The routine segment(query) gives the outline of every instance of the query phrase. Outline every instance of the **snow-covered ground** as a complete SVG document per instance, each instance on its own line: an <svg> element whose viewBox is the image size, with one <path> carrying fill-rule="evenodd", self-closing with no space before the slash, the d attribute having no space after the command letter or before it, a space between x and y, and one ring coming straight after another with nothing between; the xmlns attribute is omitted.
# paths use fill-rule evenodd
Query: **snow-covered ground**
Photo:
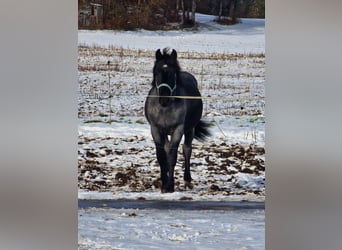
<svg viewBox="0 0 342 250"><path fill-rule="evenodd" d="M125 32L121 31L79 31L79 97L78 101L79 131L79 156L78 161L79 199L103 199L166 200L170 201L191 200L195 202L206 201L265 201L265 119L264 115L265 91L264 20L242 19L242 23L232 26L221 26L212 21L214 17L198 14L199 28L193 31L150 31L142 30ZM206 210L200 211L141 209L88 208L79 210L79 249L88 249L170 249L264 249L264 210L229 211ZM211 125L212 136L204 143L194 142L191 171L194 187L191 191L183 187L182 157L180 153L175 172L176 193L160 194L159 166L155 158L155 151L149 128L143 114L144 101L150 86L155 49L166 47L176 48L182 69L193 73L199 82L204 104L204 117Z"/></svg>
<svg viewBox="0 0 342 250"><path fill-rule="evenodd" d="M264 148L264 120L256 117L253 122L245 121L251 117L214 117L216 122L211 128L212 135L207 143L193 142L192 166L191 170L194 186L194 190L185 190L183 186L183 175L181 147L179 149L179 159L175 168L176 192L169 194L161 194L158 181L160 170L155 155L154 144L150 134L149 126L146 122L142 124L136 122L142 119L138 117L124 117L130 121L120 121L109 124L104 122L88 123L80 122L79 129L79 199L118 199L177 200L186 198L193 200L210 200L237 201L241 200L260 201L264 200L265 183Z"/></svg>
<svg viewBox="0 0 342 250"><path fill-rule="evenodd" d="M201 210L159 209L133 209L90 208L79 210L79 236L78 245L80 250L91 249L204 249L208 250L213 249L220 249L238 250L247 249L260 250L265 249L265 239L264 210L259 209L225 210Z"/></svg>
<svg viewBox="0 0 342 250"><path fill-rule="evenodd" d="M229 53L265 53L265 39L264 35L265 27L265 23L264 19L242 19L242 23L227 27L225 27L214 22L214 17L197 13L196 18L199 25L199 30L185 32L180 30L172 31L148 31L144 30L134 31L93 31L83 30L79 31L79 44L84 45L97 45L103 47L113 46L114 47L122 47L132 49L147 49L154 50L157 48L162 48L168 46L180 51L210 52Z"/></svg>

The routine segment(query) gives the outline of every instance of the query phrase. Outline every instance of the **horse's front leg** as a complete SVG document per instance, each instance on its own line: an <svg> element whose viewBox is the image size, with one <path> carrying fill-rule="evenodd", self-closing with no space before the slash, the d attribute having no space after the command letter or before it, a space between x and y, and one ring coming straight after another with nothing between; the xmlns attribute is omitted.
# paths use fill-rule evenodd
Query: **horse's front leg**
<svg viewBox="0 0 342 250"><path fill-rule="evenodd" d="M167 185L168 177L168 167L167 154L165 149L166 141L167 136L165 136L155 127L151 126L151 132L153 139L155 143L157 159L160 166L161 174L162 186L161 190L163 191L165 186Z"/></svg>
<svg viewBox="0 0 342 250"><path fill-rule="evenodd" d="M169 167L168 170L168 177L167 184L164 191L162 192L174 192L174 170L177 160L177 155L178 149L181 139L183 135L183 130L184 132L183 126L178 126L174 131L172 135L171 136L171 140L169 143L167 158Z"/></svg>

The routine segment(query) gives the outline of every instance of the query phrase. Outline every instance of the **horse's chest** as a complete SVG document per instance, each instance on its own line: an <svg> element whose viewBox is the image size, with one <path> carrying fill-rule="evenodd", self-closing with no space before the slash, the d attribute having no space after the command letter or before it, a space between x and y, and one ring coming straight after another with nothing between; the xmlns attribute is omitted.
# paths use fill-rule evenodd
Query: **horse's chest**
<svg viewBox="0 0 342 250"><path fill-rule="evenodd" d="M159 127L167 130L171 130L175 127L180 124L184 121L183 116L180 112L174 111L170 109L166 109L160 108L162 109L157 109L152 112L151 117L152 122Z"/></svg>

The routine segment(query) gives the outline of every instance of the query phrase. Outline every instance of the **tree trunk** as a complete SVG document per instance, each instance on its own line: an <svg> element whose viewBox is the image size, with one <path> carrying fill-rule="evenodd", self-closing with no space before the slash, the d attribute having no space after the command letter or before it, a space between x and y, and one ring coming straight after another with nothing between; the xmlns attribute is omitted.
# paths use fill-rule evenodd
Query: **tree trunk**
<svg viewBox="0 0 342 250"><path fill-rule="evenodd" d="M179 14L178 16L179 12L179 1L181 0L176 0L176 18L177 18L176 20L178 23L179 19Z"/></svg>
<svg viewBox="0 0 342 250"><path fill-rule="evenodd" d="M195 20L196 6L196 0L192 0L192 9L191 18L194 25L195 25Z"/></svg>
<svg viewBox="0 0 342 250"><path fill-rule="evenodd" d="M181 1L182 15L182 24L184 24L185 20L185 11L184 4L184 0L179 0Z"/></svg>
<svg viewBox="0 0 342 250"><path fill-rule="evenodd" d="M219 7L218 20L220 21L221 20L222 12L222 8L223 2L222 4L223 0L220 0L219 3Z"/></svg>
<svg viewBox="0 0 342 250"><path fill-rule="evenodd" d="M229 9L229 17L233 19L235 16L235 0L231 0L230 2Z"/></svg>

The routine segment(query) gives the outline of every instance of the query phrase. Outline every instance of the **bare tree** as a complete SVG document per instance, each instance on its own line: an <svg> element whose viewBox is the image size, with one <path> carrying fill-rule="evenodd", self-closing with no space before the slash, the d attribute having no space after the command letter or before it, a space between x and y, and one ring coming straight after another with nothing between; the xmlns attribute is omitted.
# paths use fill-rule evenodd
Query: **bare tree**
<svg viewBox="0 0 342 250"><path fill-rule="evenodd" d="M230 0L229 8L229 12L228 16L232 18L233 18L234 15L235 17L235 2L237 1L233 0Z"/></svg>
<svg viewBox="0 0 342 250"><path fill-rule="evenodd" d="M218 19L220 22L222 14L222 10L223 0L220 0L219 2L219 6Z"/></svg>
<svg viewBox="0 0 342 250"><path fill-rule="evenodd" d="M195 24L195 17L197 2L199 0L180 0L182 11L182 19L183 17L182 24L185 25L191 25L191 26ZM191 16L190 14L191 11Z"/></svg>
<svg viewBox="0 0 342 250"><path fill-rule="evenodd" d="M186 23L185 22L185 11L184 0L180 0L181 4L182 12L182 24Z"/></svg>
<svg viewBox="0 0 342 250"><path fill-rule="evenodd" d="M191 19L194 25L195 25L195 20L196 6L196 0L192 0L192 6Z"/></svg>

